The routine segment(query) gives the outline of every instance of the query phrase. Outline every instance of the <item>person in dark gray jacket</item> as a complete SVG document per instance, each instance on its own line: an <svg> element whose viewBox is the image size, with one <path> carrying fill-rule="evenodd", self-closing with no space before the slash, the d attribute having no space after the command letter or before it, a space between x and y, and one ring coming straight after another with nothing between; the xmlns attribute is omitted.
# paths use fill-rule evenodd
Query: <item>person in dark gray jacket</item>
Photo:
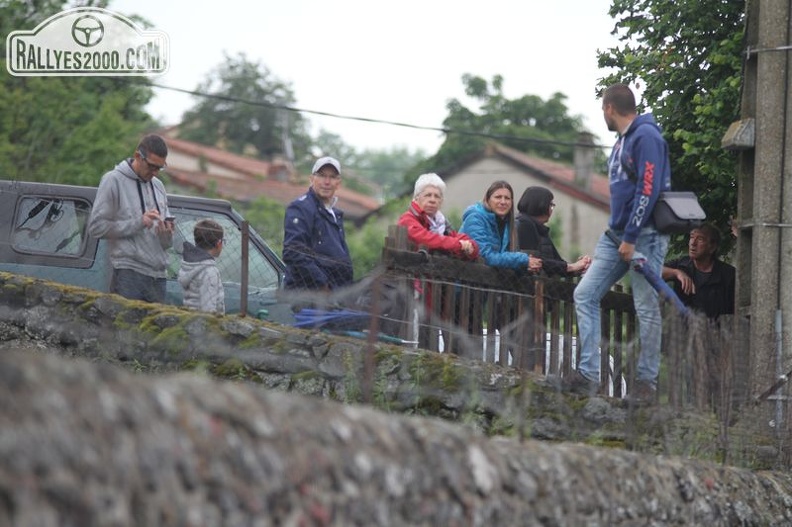
<svg viewBox="0 0 792 527"><path fill-rule="evenodd" d="M222 226L210 219L204 219L195 224L194 231L194 244L186 241L183 246L183 258L178 275L178 281L183 291L183 306L211 313L221 314L225 313L223 285L221 275L216 263L216 258L222 253L224 232Z"/></svg>
<svg viewBox="0 0 792 527"><path fill-rule="evenodd" d="M110 258L113 269L110 292L132 299L153 302L164 302L166 288L167 249L172 246L174 226L170 216L165 188L156 175L165 168L168 151L164 140L159 135L149 134L141 139L132 157L121 161L115 168L104 175L100 182L89 221L88 231L91 236L110 240Z"/></svg>
<svg viewBox="0 0 792 527"><path fill-rule="evenodd" d="M539 186L532 186L525 189L518 205L518 210L521 214L515 219L519 250L531 251L543 260L542 270L549 275L572 276L584 273L591 264L591 257L586 254L573 263L569 263L561 257L550 236L548 224L555 208L554 195L549 189Z"/></svg>

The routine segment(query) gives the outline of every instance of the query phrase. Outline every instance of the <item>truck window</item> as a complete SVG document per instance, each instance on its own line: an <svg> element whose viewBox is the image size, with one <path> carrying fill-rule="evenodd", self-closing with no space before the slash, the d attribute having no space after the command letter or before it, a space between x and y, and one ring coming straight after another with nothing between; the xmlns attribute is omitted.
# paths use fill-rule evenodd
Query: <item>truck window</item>
<svg viewBox="0 0 792 527"><path fill-rule="evenodd" d="M169 252L170 259L168 273L168 278L176 278L181 261L182 246L185 240L194 243L193 230L196 223L201 220L208 218L218 222L224 228L224 237L223 250L217 261L223 282L241 283L241 231L234 221L224 214L170 207L171 212L176 216L176 232L174 238L173 248ZM254 244L250 241L249 250L249 284L250 288L277 289L279 285L279 272L266 258Z"/></svg>
<svg viewBox="0 0 792 527"><path fill-rule="evenodd" d="M78 256L83 252L86 236L86 225L90 211L90 203L79 199L43 197L23 197L19 202L14 219L14 227L12 235L12 242L14 250L21 252L62 256Z"/></svg>

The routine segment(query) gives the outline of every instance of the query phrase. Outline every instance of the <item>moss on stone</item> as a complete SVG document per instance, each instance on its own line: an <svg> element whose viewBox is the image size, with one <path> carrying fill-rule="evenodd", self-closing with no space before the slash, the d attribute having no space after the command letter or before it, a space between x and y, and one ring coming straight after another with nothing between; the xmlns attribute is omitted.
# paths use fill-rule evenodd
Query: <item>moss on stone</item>
<svg viewBox="0 0 792 527"><path fill-rule="evenodd" d="M467 363L455 356L379 343L373 348L375 367L372 378L372 405L384 411L411 413L467 423L492 436L518 437L534 433L541 439L575 441L608 448L625 448L648 453L677 455L720 462L737 460L743 466L767 469L787 454L776 444L772 430L760 434L747 420L738 423L739 429L729 428L730 439L721 437L724 425L710 414L693 416L661 406L633 409L617 399L606 399L607 406L587 407L591 399L563 394L526 374L527 383L520 382L518 374L503 365ZM95 324L88 336L100 342L89 348L67 341L56 331L36 337L60 342L68 355L82 354L96 360L116 364L140 373L153 374L174 369L204 373L224 379L254 382L287 390L353 403L361 402L365 386L364 370L367 343L345 337L278 326L262 335L258 321L249 320L239 332L228 331L230 319L170 306L132 301L74 287L55 284L50 288L33 278L0 276L0 294L10 307L46 306L49 319L73 320L74 325ZM261 361L248 350L234 358L234 350L257 348L270 355L294 354L301 364L309 354L316 358L317 369L290 375L279 370L281 356ZM15 332L7 333L9 339L24 335L24 326L13 321Z"/></svg>
<svg viewBox="0 0 792 527"><path fill-rule="evenodd" d="M175 355L182 353L190 347L189 344L188 334L182 326L172 326L161 331L151 339L150 343L154 347Z"/></svg>
<svg viewBox="0 0 792 527"><path fill-rule="evenodd" d="M269 351L275 354L284 354L294 347L293 345L289 343L286 339L282 339L272 343L268 350Z"/></svg>
<svg viewBox="0 0 792 527"><path fill-rule="evenodd" d="M378 368L384 368L388 370L395 366L396 367L400 367L404 359L405 354L403 353L403 349L395 346L384 346L376 351L375 356L375 361Z"/></svg>
<svg viewBox="0 0 792 527"><path fill-rule="evenodd" d="M237 344L236 346L241 349L252 349L257 348L261 346L261 339L260 334L254 333L242 341Z"/></svg>
<svg viewBox="0 0 792 527"><path fill-rule="evenodd" d="M591 446L596 446L605 448L622 449L627 449L626 441L612 438L605 438L597 437L592 440L583 443L587 444Z"/></svg>
<svg viewBox="0 0 792 527"><path fill-rule="evenodd" d="M517 436L517 429L513 419L509 417L505 417L497 414L490 422L488 427L484 430L485 434L491 437L497 436L512 437Z"/></svg>
<svg viewBox="0 0 792 527"><path fill-rule="evenodd" d="M20 290L24 291L24 286L19 284L13 283L5 283L2 287L2 292L8 292L11 294L17 295Z"/></svg>
<svg viewBox="0 0 792 527"><path fill-rule="evenodd" d="M230 358L221 363L210 366L209 371L214 376L225 379L250 381L252 382L261 383L261 380L257 373L249 367L243 362L237 358Z"/></svg>
<svg viewBox="0 0 792 527"><path fill-rule="evenodd" d="M360 362L352 353L344 352L342 358L342 362L344 366L343 389L343 402L349 403L360 402L362 399L362 388L358 378L360 367Z"/></svg>
<svg viewBox="0 0 792 527"><path fill-rule="evenodd" d="M435 352L427 351L419 353L409 368L409 372L417 386L430 386L439 390L452 391L458 390L461 386L462 376L458 366L452 358Z"/></svg>
<svg viewBox="0 0 792 527"><path fill-rule="evenodd" d="M312 380L322 379L323 375L316 371L304 371L291 375L291 380L293 381L300 382Z"/></svg>
<svg viewBox="0 0 792 527"><path fill-rule="evenodd" d="M184 371L199 373L209 373L212 365L209 361L201 359L191 359L184 362L181 369Z"/></svg>

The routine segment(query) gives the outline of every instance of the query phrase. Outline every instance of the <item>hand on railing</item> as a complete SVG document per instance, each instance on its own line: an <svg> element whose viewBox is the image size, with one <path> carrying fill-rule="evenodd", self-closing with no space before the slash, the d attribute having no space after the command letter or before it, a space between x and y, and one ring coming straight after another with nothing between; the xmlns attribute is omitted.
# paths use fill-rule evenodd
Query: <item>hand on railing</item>
<svg viewBox="0 0 792 527"><path fill-rule="evenodd" d="M463 239L459 241L462 251L465 255L470 255L474 253L475 249L474 245L473 244L470 240L465 240Z"/></svg>
<svg viewBox="0 0 792 527"><path fill-rule="evenodd" d="M542 261L539 257L535 256L529 256L528 268L530 273L537 273L541 270L543 265Z"/></svg>

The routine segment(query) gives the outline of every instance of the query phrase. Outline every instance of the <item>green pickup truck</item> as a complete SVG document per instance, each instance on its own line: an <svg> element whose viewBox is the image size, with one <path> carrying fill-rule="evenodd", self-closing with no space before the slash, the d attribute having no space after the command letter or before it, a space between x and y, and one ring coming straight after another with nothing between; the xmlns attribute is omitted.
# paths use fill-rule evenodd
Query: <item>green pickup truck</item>
<svg viewBox="0 0 792 527"><path fill-rule="evenodd" d="M108 241L88 236L87 225L97 188L89 187L0 180L0 270L108 292L111 270L109 259ZM193 227L200 219L211 218L224 227L224 249L217 261L223 278L227 313L238 313L242 304L243 263L242 236L243 219L232 207L229 201L188 196L168 195L169 209L176 218L176 230L173 247L169 251L168 281L166 303L182 305L182 292L176 279L181 259L181 248L184 241L193 242ZM281 298L285 267L280 258L254 230L250 229L248 247L247 286L247 314L286 325L294 322L291 306Z"/></svg>

